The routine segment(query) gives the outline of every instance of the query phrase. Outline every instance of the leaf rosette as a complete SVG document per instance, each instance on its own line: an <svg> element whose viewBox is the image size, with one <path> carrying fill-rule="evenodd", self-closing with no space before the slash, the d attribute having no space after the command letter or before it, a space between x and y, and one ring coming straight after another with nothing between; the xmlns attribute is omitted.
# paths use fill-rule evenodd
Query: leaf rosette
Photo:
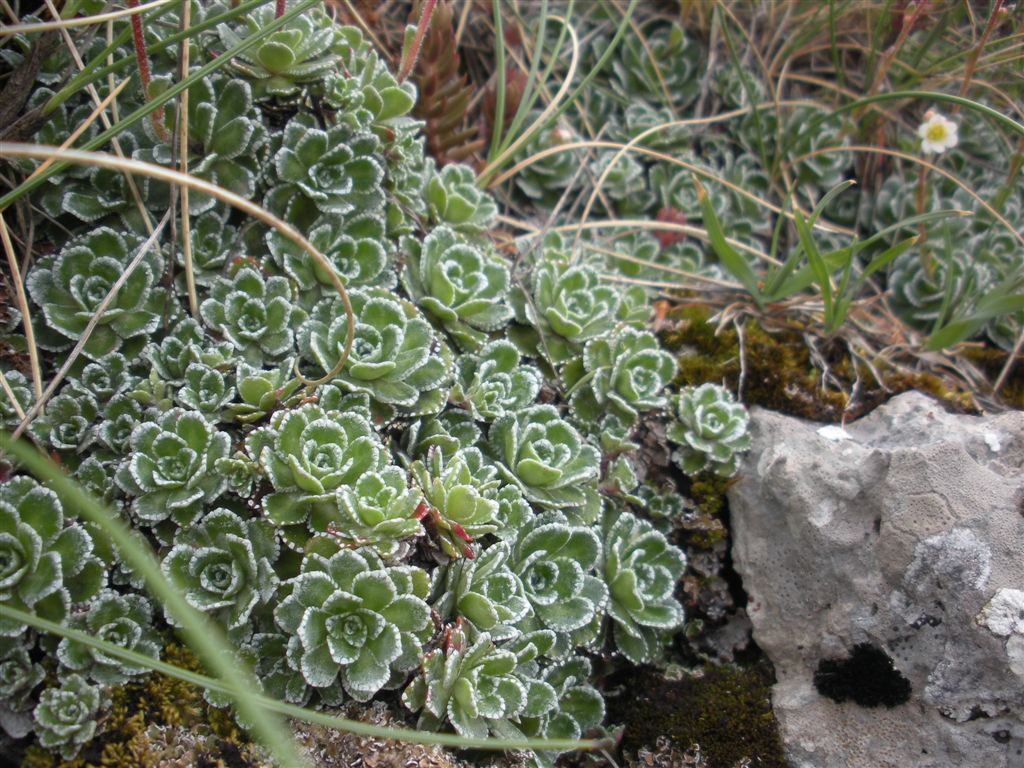
<svg viewBox="0 0 1024 768"><path fill-rule="evenodd" d="M229 63L231 69L252 81L256 99L286 99L296 97L302 89L322 82L336 66L339 58L334 49L338 41L337 27L322 9L316 8L290 20L284 27L263 38L253 47L233 58ZM234 47L274 21L274 8L262 7L246 15L244 19L244 30L237 30L224 23L217 28L221 43L225 49Z"/></svg>
<svg viewBox="0 0 1024 768"><path fill-rule="evenodd" d="M218 278L211 287L209 297L200 304L200 314L206 325L218 332L252 365L261 365L265 359L273 361L294 348L294 329L305 319L306 313L293 303L293 289L287 278L276 276L265 278L255 269L244 267L231 278Z"/></svg>
<svg viewBox="0 0 1024 768"><path fill-rule="evenodd" d="M613 622L613 635L616 645L626 658L635 664L650 663L660 656L663 636L681 625L684 618L683 608L674 597L675 584L682 575L686 562L685 556L648 522L637 518L631 513L609 508L605 514L602 529L604 540L604 577L609 591L608 614Z"/></svg>
<svg viewBox="0 0 1024 768"><path fill-rule="evenodd" d="M264 519L243 519L229 509L219 508L207 514L199 524L180 529L175 534L174 545L162 561L162 570L168 579L194 608L210 614L227 630L236 631L246 627L254 608L270 601L279 583L273 567L279 552L273 527ZM175 623L169 614L168 621Z"/></svg>
<svg viewBox="0 0 1024 768"><path fill-rule="evenodd" d="M384 217L374 213L363 213L347 217L336 215L322 216L313 224L307 235L309 241L330 263L342 283L347 287L367 287L392 288L397 280L391 267L390 251L394 248L386 236ZM328 272L303 249L294 242L274 231L267 235L268 246L275 263L294 281L302 294L304 302L313 303L322 298L337 296L337 290Z"/></svg>
<svg viewBox="0 0 1024 768"><path fill-rule="evenodd" d="M650 332L625 328L612 335L592 340L587 343L582 358L567 365L564 376L571 392L570 403L574 416L586 420L597 420L610 409L618 411L628 423L635 422L640 414L665 405L667 401L662 393L675 376L677 366L674 358L660 348L657 338Z"/></svg>
<svg viewBox="0 0 1024 768"><path fill-rule="evenodd" d="M684 472L691 476L705 470L710 470L723 477L730 477L736 473L742 453L750 448L751 438L748 430L749 418L745 407L736 401L729 391L717 384L708 383L695 387L688 387L672 398L672 408L677 420L670 424L666 431L667 438L681 446L674 456Z"/></svg>
<svg viewBox="0 0 1024 768"><path fill-rule="evenodd" d="M2 706L13 712L21 712L31 707L31 696L36 687L44 680L46 673L42 664L33 661L29 653L30 647L22 637L0 637L0 697L4 701Z"/></svg>
<svg viewBox="0 0 1024 768"><path fill-rule="evenodd" d="M0 486L0 603L58 622L63 621L72 604L87 601L99 592L105 575L103 563L94 554L93 540L82 525L66 521L61 503L54 492L41 486L30 477L13 477ZM25 625L7 618L0 618L0 636L17 637L26 631Z"/></svg>
<svg viewBox="0 0 1024 768"><path fill-rule="evenodd" d="M309 538L311 514L315 512L325 521L337 520L335 493L341 486L353 484L365 473L382 471L388 463L388 456L369 421L357 412L326 411L315 404L307 404L292 410L277 411L271 418L270 424L253 432L246 440L247 453L254 458L275 489L263 498L263 508L271 522L284 528L286 541L302 547Z"/></svg>
<svg viewBox="0 0 1024 768"><path fill-rule="evenodd" d="M350 353L334 382L353 392L364 392L386 409L392 407L405 415L421 415L440 411L447 399L453 356L451 351L411 303L400 299L388 291L368 289L350 291L350 299L355 320L354 339ZM344 351L348 328L346 314L340 298L320 300L298 332L300 352L304 358L313 362L325 373L334 369Z"/></svg>
<svg viewBox="0 0 1024 768"><path fill-rule="evenodd" d="M201 413L211 424L220 421L222 408L233 399L235 388L228 383L228 378L215 368L211 368L200 363L193 363L186 369L184 386L175 392L175 398L182 407Z"/></svg>
<svg viewBox="0 0 1024 768"><path fill-rule="evenodd" d="M523 735L515 723L521 718L543 717L557 705L555 690L549 684L539 679L536 659L546 653L554 641L552 633L542 631L516 637L498 648L487 632L478 633L472 641L462 623L457 622L448 634L444 648L433 651L424 658L420 673L402 694L403 703L413 712L420 712L417 728L424 730L439 730L447 721L461 736L481 738L495 733L505 736Z"/></svg>
<svg viewBox="0 0 1024 768"><path fill-rule="evenodd" d="M498 340L485 345L476 355L462 354L456 359L455 380L449 401L466 406L475 419L489 422L507 413L511 413L532 405L536 399L541 387L542 378L539 369L521 362L521 356L514 344L505 340Z"/></svg>
<svg viewBox="0 0 1024 768"><path fill-rule="evenodd" d="M189 525L201 515L204 505L214 502L226 488L226 481L216 470L216 461L229 453L230 437L207 422L200 413L173 407L157 419L139 424L130 436L131 455L121 463L115 476L118 485L133 498L131 508L136 517L145 524L155 525L169 519L181 527Z"/></svg>
<svg viewBox="0 0 1024 768"><path fill-rule="evenodd" d="M260 112L253 103L252 88L245 80L215 74L200 79L189 88L188 111L188 139L194 161L189 163L189 173L246 198L255 197L257 183L265 158L268 135ZM171 147L156 136L150 123L142 123L157 142L152 150L144 151L135 158L172 166L174 158ZM197 215L213 208L216 199L194 190L189 197L190 212ZM174 84L170 75L155 78L151 81L148 98L154 99ZM175 131L176 110L164 110L164 126L169 135Z"/></svg>
<svg viewBox="0 0 1024 768"><path fill-rule="evenodd" d="M102 593L90 603L86 612L73 616L70 625L74 628L124 649L136 652L156 659L160 657L161 638L152 625L153 613L149 600L138 594L121 595L109 590ZM57 649L57 657L64 666L103 685L119 684L149 671L147 667L134 665L112 656L98 649L64 638Z"/></svg>
<svg viewBox="0 0 1024 768"><path fill-rule="evenodd" d="M341 57L339 71L330 76L326 82L324 97L326 102L340 113L340 119L354 121L356 125L372 125L376 132L385 135L390 127L414 108L417 94L411 82L399 84L368 40L364 39L362 32L355 26L344 26L337 29L338 42L335 47Z"/></svg>
<svg viewBox="0 0 1024 768"><path fill-rule="evenodd" d="M583 656L576 655L546 667L541 672L540 679L556 691L557 706L541 718L522 718L521 723L524 733L531 737L571 739L579 739L590 730L599 726L604 718L605 706L602 694L590 684L593 674L590 660ZM552 766L559 752L544 752L537 755L538 761L545 768Z"/></svg>
<svg viewBox="0 0 1024 768"><path fill-rule="evenodd" d="M432 221L438 225L444 225L464 235L476 236L490 230L497 216L497 207L491 195L479 189L474 172L469 166L452 162L432 174L426 188L426 200Z"/></svg>
<svg viewBox="0 0 1024 768"><path fill-rule="evenodd" d="M535 405L516 413L503 415L492 424L487 439L487 451L507 480L519 486L529 501L550 508L580 509L593 503L601 455L595 447L587 443L577 430L560 416L556 407L548 405Z"/></svg>
<svg viewBox="0 0 1024 768"><path fill-rule="evenodd" d="M537 516L522 527L513 548L509 566L521 581L533 616L522 625L526 628L544 628L557 634L556 654L562 655L572 645L586 643L600 625L608 598L607 589L601 580L592 574L599 563L602 551L600 539L590 527L572 524L560 512L550 511Z"/></svg>
<svg viewBox="0 0 1024 768"><path fill-rule="evenodd" d="M39 702L33 712L39 744L47 749L58 751L65 760L71 760L76 756L84 744L90 741L96 732L97 718L102 702L101 689L88 684L81 675L71 674L65 678L60 686L48 688L41 694Z"/></svg>
<svg viewBox="0 0 1024 768"><path fill-rule="evenodd" d="M419 491L408 486L405 473L396 467L390 466L380 471L363 473L354 483L341 486L337 491L337 513L329 519L315 510L310 526L317 531L327 531L349 546L371 546L384 560L393 561L406 552L403 542L422 533L422 526L416 512L422 496Z"/></svg>
<svg viewBox="0 0 1024 768"><path fill-rule="evenodd" d="M530 299L519 291L513 292L513 304L518 322L531 326L540 337L532 339L513 338L527 353L541 355L557 365L571 358L585 342L607 333L615 327L620 306L620 293L610 285L602 284L599 274L592 266L584 263L572 263L565 257L563 241L556 233L545 238L545 256L532 266Z"/></svg>
<svg viewBox="0 0 1024 768"><path fill-rule="evenodd" d="M478 537L497 531L499 506L494 497L502 482L494 468L486 464L480 451L473 446L459 450L446 460L442 449L436 447L429 450L426 459L413 463L410 470L423 492L428 526L447 555L453 558L472 555L473 551L468 545Z"/></svg>
<svg viewBox="0 0 1024 768"><path fill-rule="evenodd" d="M509 566L512 545L500 542L475 553L473 558L459 558L437 572L433 606L444 623L459 617L466 619L479 631L486 631L497 642L520 634L514 625L529 613L531 608L520 579Z"/></svg>
<svg viewBox="0 0 1024 768"><path fill-rule="evenodd" d="M510 284L510 275L507 265L484 253L481 249L464 241L447 227L437 227L420 244L410 239L406 240L407 261L402 273L402 282L408 293L428 314L437 319L464 348L477 349L487 338L487 334L501 329L513 316L506 300Z"/></svg>
<svg viewBox="0 0 1024 768"><path fill-rule="evenodd" d="M233 421L244 424L250 424L262 419L279 406L295 405L301 397L296 392L301 385L301 380L293 377L294 357L288 357L273 368L263 368L239 361L236 368L235 377L238 400L227 405L221 417L226 421Z"/></svg>
<svg viewBox="0 0 1024 768"><path fill-rule="evenodd" d="M320 214L356 215L362 213L380 213L384 202L384 168L380 161L380 140L370 132L356 132L343 123L322 129L310 115L300 114L290 120L281 137L281 144L273 158L274 185L267 193L264 204L271 211L306 230Z"/></svg>
<svg viewBox="0 0 1024 768"><path fill-rule="evenodd" d="M339 681L347 694L363 702L393 681L401 679L418 664L422 646L432 632L430 609L425 600L429 587L427 573L412 566L386 567L372 551L364 549L359 551L343 550L327 559L313 553L303 560L301 574L288 582L292 593L277 606L274 614L278 626L291 637L290 646L300 648L299 667L308 685L322 689L335 685Z"/></svg>
<svg viewBox="0 0 1024 768"><path fill-rule="evenodd" d="M69 340L77 341L116 281L122 276L142 242L141 238L101 227L73 240L54 257L46 258L30 273L27 283L32 298L42 309L47 325ZM157 278L163 273L164 261L157 249L149 249L118 291L93 330L83 349L84 356L98 361L119 350L126 341L143 337L155 330L160 320L163 303L163 292L153 290Z"/></svg>

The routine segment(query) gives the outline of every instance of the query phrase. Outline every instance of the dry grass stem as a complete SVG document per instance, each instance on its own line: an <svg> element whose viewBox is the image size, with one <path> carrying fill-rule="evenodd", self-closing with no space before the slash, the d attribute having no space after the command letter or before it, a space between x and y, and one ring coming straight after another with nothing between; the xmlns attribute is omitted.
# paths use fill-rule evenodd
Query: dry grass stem
<svg viewBox="0 0 1024 768"><path fill-rule="evenodd" d="M42 386L42 377L38 351L28 302L19 266L7 226L2 212L0 212L0 237L11 274L17 305L22 317L22 322L25 334L26 345L31 367L31 375L37 403L41 406L43 393Z"/></svg>
<svg viewBox="0 0 1024 768"><path fill-rule="evenodd" d="M110 90L111 91L75 129L60 146L61 150L67 149L89 128L111 103L115 102L116 98L125 87L131 82L130 78L122 81ZM38 166L25 180L26 182L45 171L55 161L51 157Z"/></svg>
<svg viewBox="0 0 1024 768"><path fill-rule="evenodd" d="M139 192L134 180L130 174L125 174L125 180L148 233L152 235L153 229L152 220ZM85 68L85 64L67 29L61 29L60 32L71 57L80 73ZM98 106L101 100L95 86L90 83L85 87L94 103ZM111 144L119 158L125 158L118 139L114 136L111 140ZM55 19L60 20L59 13L51 0L44 0L48 9ZM108 131L112 125L105 111L100 111L100 120Z"/></svg>
<svg viewBox="0 0 1024 768"><path fill-rule="evenodd" d="M170 184L188 185L195 190L211 196L252 216L294 242L319 264L328 276L343 302L348 324L345 347L335 368L320 379L309 380L297 372L306 386L315 386L331 380L345 366L354 338L354 317L348 294L332 264L296 229L259 205L225 189L193 176L160 166L99 153L76 150L60 150L54 147L10 142L0 142L0 157L24 157L42 159L53 157L60 161L81 165L93 165L157 178Z"/></svg>
<svg viewBox="0 0 1024 768"><path fill-rule="evenodd" d="M193 317L198 318L199 314L198 298L196 289L193 263L189 205L189 187L183 184L180 188L181 228L184 271L190 310ZM179 126L178 135L179 167L182 174L188 175L189 141L189 96L188 89L184 89L179 96ZM188 77L189 67L190 47L186 38L181 45L181 58L180 79ZM184 2L180 26L184 32L189 29L191 18L191 2ZM173 256L174 242L171 246Z"/></svg>
<svg viewBox="0 0 1024 768"><path fill-rule="evenodd" d="M173 0L153 0L152 2L132 8L70 19L60 19L56 21L6 25L0 28L0 37L18 34L23 34L52 31L92 25L115 20L151 10L175 1Z"/></svg>
<svg viewBox="0 0 1024 768"><path fill-rule="evenodd" d="M169 211L143 244L133 259L114 283L104 298L97 307L77 343L45 390L22 419L12 435L12 439L17 440L35 417L40 414L45 403L53 394L81 353L102 316L121 288L146 254L155 244L164 227L171 217Z"/></svg>

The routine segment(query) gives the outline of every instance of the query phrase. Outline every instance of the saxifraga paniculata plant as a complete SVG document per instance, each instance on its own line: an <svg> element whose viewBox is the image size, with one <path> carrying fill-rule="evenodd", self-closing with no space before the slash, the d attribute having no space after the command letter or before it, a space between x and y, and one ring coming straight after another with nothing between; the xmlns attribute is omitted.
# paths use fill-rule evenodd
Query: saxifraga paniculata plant
<svg viewBox="0 0 1024 768"><path fill-rule="evenodd" d="M190 90L188 139L193 173L264 204L311 239L346 286L354 314L354 341L344 361L348 319L330 273L290 240L201 195L191 197L191 254L199 313L189 313L182 232L158 238L115 293L67 378L29 429L35 441L155 548L164 574L191 605L218 623L259 676L264 693L295 703L334 706L396 690L423 728L479 735L581 737L601 728L605 705L585 651L618 648L618 663L658 663L665 640L683 618L672 591L685 559L659 532L621 506L646 498L630 433L643 420L675 421L698 434L682 446L727 467L745 443L728 439L729 457L712 439L709 418L692 423L671 386L676 364L644 326L652 308L643 287L619 288L604 279L605 266L555 234L517 256L490 240L499 208L465 164L439 168L425 154L412 84L400 84L364 36L316 11L299 17ZM17 469L0 484L0 601L156 659L178 631L171 616L143 592L143 582L64 500ZM115 172L68 168L45 185L45 218L35 220L37 241L52 242L25 275L39 345L55 366L74 344L149 235L125 180ZM69 760L105 731L110 695L148 672L80 643L41 635L7 619L0 622L0 728ZM192 64L210 60L274 18L266 7L192 37ZM12 430L35 399L29 370L8 367L2 373L15 401L0 396L0 420ZM177 155L148 123L122 136L128 155L166 165ZM178 80L176 46L152 55L151 99ZM68 98L49 134L59 144L92 106L83 92ZM159 183L139 178L140 200L155 221L171 198ZM51 98L59 62L41 68L33 105ZM632 163L621 188L640 206L650 197ZM537 197L567 186L562 158ZM120 96L123 110L147 101L134 84ZM194 22L228 7L194 5ZM25 345L13 314L3 336ZM681 39L661 34L657 45L675 51ZM175 130L174 109L166 109L164 128ZM634 86L619 65L620 87Z"/></svg>

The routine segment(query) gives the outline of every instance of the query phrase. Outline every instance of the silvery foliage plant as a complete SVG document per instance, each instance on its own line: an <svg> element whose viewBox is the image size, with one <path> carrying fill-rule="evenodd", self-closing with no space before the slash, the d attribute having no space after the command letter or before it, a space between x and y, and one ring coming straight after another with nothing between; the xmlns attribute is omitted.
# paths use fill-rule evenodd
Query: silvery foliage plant
<svg viewBox="0 0 1024 768"><path fill-rule="evenodd" d="M117 174L70 170L46 187L45 211L61 228L37 221L37 238L53 241L26 275L39 346L59 359L80 337L115 283L130 269L62 385L30 430L34 440L154 547L163 573L190 604L220 626L259 675L265 693L300 705L337 705L394 691L424 728L464 734L580 737L601 727L605 707L587 653L614 652L620 663L658 663L685 615L673 589L685 568L685 555L647 521L635 436L650 420L670 422L685 470L731 471L746 444L742 408L712 391L672 394L676 362L649 330L650 298L639 285L625 290L604 280L605 263L556 234L509 254L489 238L498 207L467 166L438 167L424 153L412 86L399 83L358 29L339 26L318 8L291 21L191 91L189 135L197 175L257 201L304 233L327 260L322 264L290 240L205 197L190 201L196 314L189 311L180 232L139 253L147 234L142 214L158 220L170 201L161 185L140 180L136 197ZM0 604L41 616L156 660L177 631L172 618L144 593L142 583L65 499L18 471L0 484ZM98 649L37 634L16 621L0 619L0 725L70 760L103 728L112 689L148 673ZM270 23L266 7L212 27L193 39L193 64L205 63ZM11 430L35 399L27 371L3 370L12 398L0 397L0 419ZM168 139L149 123L121 137L125 149L140 159L170 163ZM90 104L79 94L46 130L49 143L63 142ZM153 56L153 96L178 79L176 58L165 51ZM616 68L615 79L627 91L651 87L647 69ZM193 4L193 25L220 14L227 4ZM119 98L124 114L145 103L141 90L129 88ZM662 36L665 50L686 47L679 36Z"/></svg>

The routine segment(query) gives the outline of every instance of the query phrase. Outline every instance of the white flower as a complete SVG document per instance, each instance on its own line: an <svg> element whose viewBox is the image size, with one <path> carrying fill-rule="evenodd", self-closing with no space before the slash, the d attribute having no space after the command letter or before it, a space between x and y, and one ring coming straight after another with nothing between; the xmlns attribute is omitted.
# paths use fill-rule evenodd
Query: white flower
<svg viewBox="0 0 1024 768"><path fill-rule="evenodd" d="M957 125L953 122L939 113L929 109L924 115L925 121L919 127L917 132L922 141L921 150L926 153L941 153L956 146L958 142Z"/></svg>

